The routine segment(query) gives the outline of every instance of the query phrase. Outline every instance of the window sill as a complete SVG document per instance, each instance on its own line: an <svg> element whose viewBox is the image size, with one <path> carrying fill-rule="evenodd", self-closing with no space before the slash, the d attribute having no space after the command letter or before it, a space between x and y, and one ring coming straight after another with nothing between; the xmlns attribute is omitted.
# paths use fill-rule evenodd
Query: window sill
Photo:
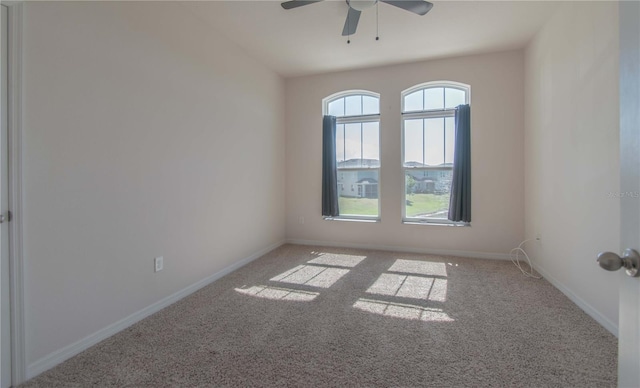
<svg viewBox="0 0 640 388"><path fill-rule="evenodd" d="M471 223L459 222L455 222L443 220L431 220L427 221L409 220L403 220L402 223L406 225L420 225L435 226L458 227L471 227Z"/></svg>
<svg viewBox="0 0 640 388"><path fill-rule="evenodd" d="M372 223L378 223L381 221L380 218L361 218L339 217L324 217L322 218L326 221L342 221L351 222Z"/></svg>

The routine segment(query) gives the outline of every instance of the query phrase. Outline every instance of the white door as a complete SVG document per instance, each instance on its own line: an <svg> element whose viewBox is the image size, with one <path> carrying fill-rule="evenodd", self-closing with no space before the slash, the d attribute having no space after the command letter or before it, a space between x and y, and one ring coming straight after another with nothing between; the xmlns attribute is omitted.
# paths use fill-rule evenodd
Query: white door
<svg viewBox="0 0 640 388"><path fill-rule="evenodd" d="M5 388L11 386L11 321L10 317L11 311L9 260L9 237L8 222L1 222L0 227L0 241L1 271L0 285L1 303L0 318L1 344L0 362L1 366L0 373L0 387ZM2 107L0 115L1 122L0 143L0 217L8 213L8 208L8 131L8 29L8 10L6 6L1 6L2 17L1 24L2 29L0 33L2 54L1 59L1 85L2 93L0 97Z"/></svg>
<svg viewBox="0 0 640 388"><path fill-rule="evenodd" d="M640 1L620 1L619 5L620 23L620 133L621 155L621 246L622 250L630 248L640 251ZM640 277L628 277L620 270L619 359L619 387L640 387Z"/></svg>

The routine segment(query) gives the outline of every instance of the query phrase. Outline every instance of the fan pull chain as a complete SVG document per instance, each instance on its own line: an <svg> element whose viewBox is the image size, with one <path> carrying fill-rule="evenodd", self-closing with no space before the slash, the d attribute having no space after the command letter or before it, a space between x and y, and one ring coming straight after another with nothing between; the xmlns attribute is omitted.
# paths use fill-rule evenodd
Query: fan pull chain
<svg viewBox="0 0 640 388"><path fill-rule="evenodd" d="M378 12L379 6L379 2L380 1L376 2L376 37L376 41L379 41L379 16Z"/></svg>
<svg viewBox="0 0 640 388"><path fill-rule="evenodd" d="M350 19L347 15L347 21L348 37L347 44L350 44Z"/></svg>

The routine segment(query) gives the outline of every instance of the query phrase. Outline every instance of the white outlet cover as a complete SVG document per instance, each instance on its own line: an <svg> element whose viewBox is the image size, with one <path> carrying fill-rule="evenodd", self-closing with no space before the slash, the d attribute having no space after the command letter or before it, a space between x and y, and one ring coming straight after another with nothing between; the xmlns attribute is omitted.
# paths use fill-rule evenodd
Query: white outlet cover
<svg viewBox="0 0 640 388"><path fill-rule="evenodd" d="M155 268L154 272L158 272L162 270L163 268L163 257L156 257L154 260L154 268Z"/></svg>

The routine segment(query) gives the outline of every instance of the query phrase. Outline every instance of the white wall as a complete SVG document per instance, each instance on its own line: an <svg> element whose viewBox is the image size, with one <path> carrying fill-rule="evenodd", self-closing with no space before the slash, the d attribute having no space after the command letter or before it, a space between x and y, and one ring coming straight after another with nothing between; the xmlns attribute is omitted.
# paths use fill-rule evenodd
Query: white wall
<svg viewBox="0 0 640 388"><path fill-rule="evenodd" d="M284 82L178 4L134 2L26 3L25 8L24 43L24 236L26 347L28 365L267 247L284 240ZM153 257L163 255L165 270L153 273Z"/></svg>
<svg viewBox="0 0 640 388"><path fill-rule="evenodd" d="M359 70L296 78L286 80L287 168L286 181L287 205L286 214L287 238L294 241L311 240L332 244L380 246L406 250L441 251L479 256L495 257L495 253L505 254L520 242L524 235L523 154L524 99L523 88L523 51L505 52ZM417 84L438 80L456 81L471 85L472 146L472 227L402 225L401 219L404 178L402 170L400 96L402 91ZM321 139L322 99L334 93L354 89L363 89L381 94L381 171L380 175L381 223L372 223L326 221L321 218ZM304 218L304 224L299 223L300 216Z"/></svg>
<svg viewBox="0 0 640 388"><path fill-rule="evenodd" d="M525 171L526 237L532 237L540 233L543 240L528 247L541 271L584 309L614 333L617 329L618 314L617 283L618 276L601 270L596 264L595 259L598 252L609 250L617 251L619 247L619 199L609 193L619 193L618 72L618 19L616 2L599 2L579 3L567 2L536 36L526 51L526 100Z"/></svg>

